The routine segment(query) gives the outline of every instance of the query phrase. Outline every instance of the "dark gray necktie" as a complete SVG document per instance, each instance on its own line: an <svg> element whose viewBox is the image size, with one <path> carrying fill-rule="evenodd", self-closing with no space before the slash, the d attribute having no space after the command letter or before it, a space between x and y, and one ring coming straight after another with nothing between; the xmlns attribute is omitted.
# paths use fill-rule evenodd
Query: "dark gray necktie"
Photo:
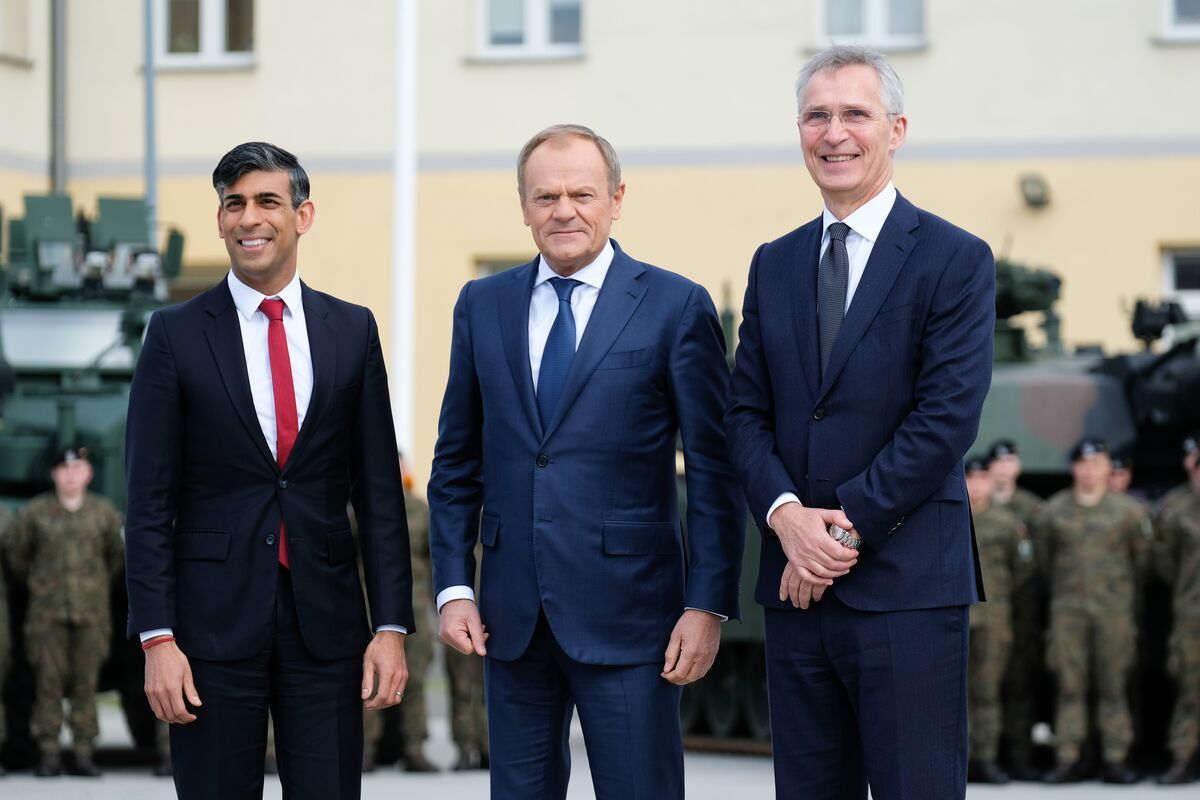
<svg viewBox="0 0 1200 800"><path fill-rule="evenodd" d="M829 225L830 243L820 261L818 275L818 310L821 371L823 375L829 362L831 353L843 320L848 280L849 264L845 238L850 229L845 223L836 222Z"/></svg>

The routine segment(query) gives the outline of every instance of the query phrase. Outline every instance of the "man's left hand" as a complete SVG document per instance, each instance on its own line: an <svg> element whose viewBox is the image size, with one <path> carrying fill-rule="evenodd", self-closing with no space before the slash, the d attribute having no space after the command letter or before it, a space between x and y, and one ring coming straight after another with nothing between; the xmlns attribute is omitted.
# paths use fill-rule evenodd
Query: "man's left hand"
<svg viewBox="0 0 1200 800"><path fill-rule="evenodd" d="M703 677L712 666L719 648L720 634L720 620L716 615L700 610L690 609L685 611L674 627L666 652L662 677L673 684L681 686L691 683Z"/></svg>
<svg viewBox="0 0 1200 800"><path fill-rule="evenodd" d="M405 634L395 631L386 630L377 632L365 651L363 661L363 675L361 696L366 710L380 709L399 704L408 680L408 671L404 647Z"/></svg>

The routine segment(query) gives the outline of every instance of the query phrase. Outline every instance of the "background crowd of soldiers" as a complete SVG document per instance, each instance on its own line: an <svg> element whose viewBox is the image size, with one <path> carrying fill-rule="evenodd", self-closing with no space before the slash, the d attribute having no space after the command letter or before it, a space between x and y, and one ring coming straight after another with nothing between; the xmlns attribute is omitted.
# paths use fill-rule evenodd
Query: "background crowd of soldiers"
<svg viewBox="0 0 1200 800"><path fill-rule="evenodd" d="M87 490L94 474L85 447L68 447L55 452L50 470L53 489L30 499L16 515L0 503L0 559L0 620L0 690L5 686L12 653L5 572L28 591L28 606L22 623L26 655L36 682L30 730L40 752L33 774L44 777L66 774L91 777L100 775L93 756L99 729L96 696L100 670L108 654L113 628L110 605L113 583L123 568L122 516L108 500ZM404 477L414 576L414 600L420 635L411 637L407 647L410 675L403 705L364 715L364 771L374 771L377 761L397 762L408 772L433 772L439 769L422 752L428 735L425 682L434 654L437 625L432 599L427 505L412 491L412 477L405 468ZM451 735L459 751L454 770L487 769L489 761L482 660L443 647L450 698ZM159 723L155 738L158 759L153 774L167 777L171 771L166 723ZM385 728L396 728L397 752L384 752ZM0 694L0 747L6 740L5 704ZM61 745L64 722L71 736L65 753ZM274 761L269 745L266 761ZM69 711L64 721L64 702Z"/></svg>
<svg viewBox="0 0 1200 800"><path fill-rule="evenodd" d="M1200 439L1196 434L1183 441L1183 464L1187 479L1153 505L1129 491L1133 466L1126 456L1110 453L1105 441L1087 437L1071 451L1072 485L1044 500L1016 485L1022 464L1014 443L998 440L986 454L968 457L965 469L988 601L971 609L969 685L971 780L1002 784L1013 778L1066 784L1097 776L1109 783L1133 783L1141 778L1131 760L1139 726L1144 734L1149 723L1139 716L1138 675L1164 666L1175 698L1164 739L1171 760L1157 780L1164 785L1196 781L1200 718ZM1165 665L1139 662L1141 638L1163 609L1147 606L1148 587L1156 582L1165 589L1171 622ZM1043 741L1053 747L1054 760L1045 770L1036 757L1033 734L1039 721L1048 725Z"/></svg>

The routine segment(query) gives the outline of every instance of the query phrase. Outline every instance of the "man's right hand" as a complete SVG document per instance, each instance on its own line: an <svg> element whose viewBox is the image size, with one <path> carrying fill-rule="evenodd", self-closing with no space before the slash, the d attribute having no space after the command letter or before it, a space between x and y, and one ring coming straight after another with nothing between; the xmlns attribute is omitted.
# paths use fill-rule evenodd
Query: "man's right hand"
<svg viewBox="0 0 1200 800"><path fill-rule="evenodd" d="M439 636L442 641L464 654L474 653L483 657L487 653L485 643L488 635L482 623L476 604L470 599L456 599L445 603L440 610L440 627Z"/></svg>
<svg viewBox="0 0 1200 800"><path fill-rule="evenodd" d="M194 684L188 659L173 641L156 645L145 651L145 692L155 716L159 719L168 723L185 724L195 721L197 717L187 709L184 699L193 707L200 707L202 703Z"/></svg>
<svg viewBox="0 0 1200 800"><path fill-rule="evenodd" d="M842 510L809 508L795 502L788 502L779 506L768 521L780 542L784 553L798 578L815 586L830 586L835 578L846 575L857 562L858 552L843 546L828 535L828 526L833 523L849 530L853 527Z"/></svg>

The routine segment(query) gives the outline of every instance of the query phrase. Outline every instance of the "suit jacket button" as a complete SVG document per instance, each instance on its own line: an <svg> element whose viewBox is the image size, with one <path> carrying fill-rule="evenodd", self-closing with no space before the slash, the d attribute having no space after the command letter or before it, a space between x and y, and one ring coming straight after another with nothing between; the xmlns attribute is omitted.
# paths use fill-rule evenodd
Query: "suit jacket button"
<svg viewBox="0 0 1200 800"><path fill-rule="evenodd" d="M288 481L284 479L280 479L277 484L279 489L283 490L288 488Z"/></svg>
<svg viewBox="0 0 1200 800"><path fill-rule="evenodd" d="M270 546L275 544L276 538L274 534L268 534L265 538L265 543Z"/></svg>
<svg viewBox="0 0 1200 800"><path fill-rule="evenodd" d="M818 420L822 420L825 415L824 409L822 407L818 407L813 413L813 419Z"/></svg>
<svg viewBox="0 0 1200 800"><path fill-rule="evenodd" d="M546 467L550 463L548 457L544 454L539 454L536 460L537 466L542 468Z"/></svg>

